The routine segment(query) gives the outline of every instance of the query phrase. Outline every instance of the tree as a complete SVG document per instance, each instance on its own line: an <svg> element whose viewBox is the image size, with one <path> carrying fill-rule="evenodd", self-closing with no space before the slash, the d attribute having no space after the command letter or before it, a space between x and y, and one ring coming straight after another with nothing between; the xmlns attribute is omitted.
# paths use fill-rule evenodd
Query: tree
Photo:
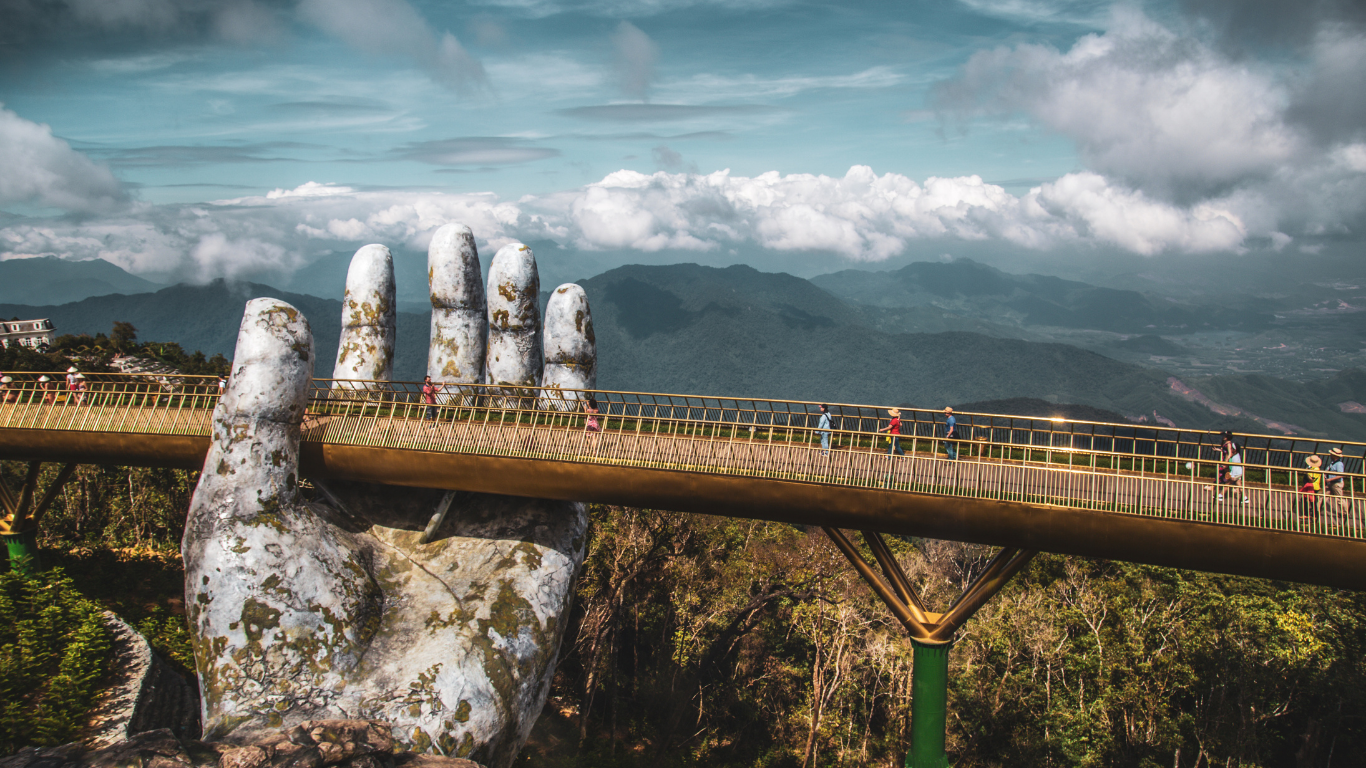
<svg viewBox="0 0 1366 768"><path fill-rule="evenodd" d="M111 341L119 352L125 352L131 349L135 344L137 336L137 330L132 323L121 321L114 321L110 336Z"/></svg>

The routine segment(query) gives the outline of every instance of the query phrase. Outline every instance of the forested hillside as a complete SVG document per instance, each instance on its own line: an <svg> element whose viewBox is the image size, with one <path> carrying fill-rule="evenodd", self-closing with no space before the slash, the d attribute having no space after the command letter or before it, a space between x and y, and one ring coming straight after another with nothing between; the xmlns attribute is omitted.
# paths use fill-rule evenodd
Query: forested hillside
<svg viewBox="0 0 1366 768"><path fill-rule="evenodd" d="M908 740L911 649L903 631L819 531L779 524L600 506L591 508L590 544L549 701L518 764L548 768L567 766L900 766ZM949 750L959 768L1073 766L1354 766L1366 743L1366 672L1366 596L1357 593L1043 554L965 627L951 654ZM130 619L171 659L189 661L178 548L194 472L81 467L45 521L41 541L47 562L63 565L79 589ZM987 562L989 549L927 540L891 540L894 550L931 607L944 607ZM0 471L13 485L25 466L6 461Z"/></svg>

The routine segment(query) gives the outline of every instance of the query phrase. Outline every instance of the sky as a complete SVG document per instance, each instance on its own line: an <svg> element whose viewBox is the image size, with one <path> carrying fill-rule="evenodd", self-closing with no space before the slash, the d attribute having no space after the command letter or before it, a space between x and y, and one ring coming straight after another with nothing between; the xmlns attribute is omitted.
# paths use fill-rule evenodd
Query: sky
<svg viewBox="0 0 1366 768"><path fill-rule="evenodd" d="M812 274L945 253L1076 254L1091 260L1178 257L1358 248L1366 220L1366 5L1355 0L1193 0L1119 4L1086 0L917 0L823 3L776 0L481 0L0 0L0 257L101 258L159 280L282 279L319 259L373 242L422 253L434 229L453 220L468 224L485 251L515 241L537 242L540 261L595 253L594 269L635 260L731 262Z"/></svg>

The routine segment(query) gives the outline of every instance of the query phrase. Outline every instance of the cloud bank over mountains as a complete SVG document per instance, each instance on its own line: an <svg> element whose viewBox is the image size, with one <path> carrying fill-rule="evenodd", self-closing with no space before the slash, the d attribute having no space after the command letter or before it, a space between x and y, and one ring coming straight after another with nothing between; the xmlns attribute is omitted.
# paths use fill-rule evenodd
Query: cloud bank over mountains
<svg viewBox="0 0 1366 768"><path fill-rule="evenodd" d="M925 240L995 242L1032 249L1084 246L1143 254L1225 252L1264 247L1284 248L1307 238L1360 238L1366 221L1366 12L1348 0L1316 0L1274 10L1285 17L1279 27L1229 1L1190 0L1184 23L1166 15L1160 22L1127 5L1114 11L1102 31L1082 35L1065 47L1019 42L974 52L930 90L928 109L948 130L973 133L1024 120L1075 145L1078 169L1019 190L969 174L922 179L854 163L844 175L794 172L698 172L668 145L654 147L655 173L628 170L580 175L593 183L512 199L487 193L369 187L340 180L295 185L300 178L335 179L339 171L295 178L270 194L203 203L154 205L137 200L135 190L42 125L0 106L0 202L39 209L37 216L0 218L0 258L46 255L106 259L132 271L199 280L293 271L326 253L377 241L421 251L434 228L454 219L470 225L485 245L548 239L583 250L720 252L751 245L771 251L829 253L832 261L880 263ZM14 40L37 46L61 19L88 31L124 29L153 41L194 34L225 40L257 40L299 22L367 53L401 58L453 91L496 89L480 61L405 0L235 0L229 3L61 0L47 17L0 10ZM703 72L670 81L661 76L661 45L628 20L601 34L618 92L632 101L544 108L543 112L591 123L658 123L763 116L773 134L794 133L803 115L793 108L746 102L737 90L731 103L647 103L647 97L692 83L697 91L720 92L720 81ZM515 133L416 139L396 130L388 146L352 163L389 161L445 166L436 173L461 173L484 166L523 166L568 156L569 137L529 130ZM975 1L966 5L985 13L1045 13L1051 4ZM908 74L880 64L857 76L890 90L908 83ZM201 148L265 163L271 143ZM298 100L277 107L361 110L356 104ZM851 86L834 75L823 75L811 90ZM531 3L528 15L558 12L554 3ZM732 134L686 123L695 136ZM139 159L124 157L121 173Z"/></svg>
<svg viewBox="0 0 1366 768"><path fill-rule="evenodd" d="M708 174L620 171L576 190L509 201L492 195L390 190L364 190L311 182L294 189L200 205L129 205L122 214L66 222L16 220L0 228L0 248L9 257L54 254L69 258L103 258L134 272L170 273L185 278L242 277L297 269L323 252L373 241L423 251L433 230L450 221L464 221L490 249L514 240L552 240L585 250L710 251L752 244L777 252L818 251L855 262L878 262L899 254L910 241L930 239L999 240L1030 248L1082 243L1115 246L1143 254L1171 250L1198 252L1239 248L1249 231L1237 214L1207 204L1183 209L1110 184L1092 173L1071 174L1017 197L976 177L916 180L858 165L842 177L771 172L755 177L733 176L727 170Z"/></svg>

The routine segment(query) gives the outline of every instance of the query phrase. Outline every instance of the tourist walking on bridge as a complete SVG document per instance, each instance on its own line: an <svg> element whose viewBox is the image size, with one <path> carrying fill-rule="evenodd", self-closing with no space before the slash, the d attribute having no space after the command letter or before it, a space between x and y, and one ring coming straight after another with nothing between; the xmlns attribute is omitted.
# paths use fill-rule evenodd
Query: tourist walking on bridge
<svg viewBox="0 0 1366 768"><path fill-rule="evenodd" d="M1227 444L1228 448L1225 458L1227 465L1221 468L1220 483L1218 500L1222 501L1226 492L1232 501L1235 495L1240 498L1243 504L1248 504L1249 500L1243 487L1244 471L1242 464L1243 460L1239 447L1230 439Z"/></svg>
<svg viewBox="0 0 1366 768"><path fill-rule="evenodd" d="M905 455L899 443L899 439L901 432L900 410L896 408L888 409L888 413L891 418L888 426L878 430L879 433L884 432L888 432L888 438L890 442L888 455Z"/></svg>
<svg viewBox="0 0 1366 768"><path fill-rule="evenodd" d="M949 459L956 460L957 456L958 445L955 440L957 436L956 425L956 419L953 414L953 409L950 407L945 407L944 412L946 419L945 425L946 429L944 446Z"/></svg>
<svg viewBox="0 0 1366 768"><path fill-rule="evenodd" d="M9 376L0 377L0 392L3 392L3 403L13 403L17 401L18 397L18 392L12 385L13 379Z"/></svg>
<svg viewBox="0 0 1366 768"><path fill-rule="evenodd" d="M51 380L48 376L44 375L39 377L39 389L43 394L43 402L46 404L54 404L56 399L56 390L57 384Z"/></svg>
<svg viewBox="0 0 1366 768"><path fill-rule="evenodd" d="M1316 455L1308 455L1304 461L1308 470L1303 473L1303 481L1299 489L1301 505L1300 514L1301 522L1310 523L1318 516L1320 509L1320 498L1323 488L1323 474L1320 470L1322 459Z"/></svg>
<svg viewBox="0 0 1366 768"><path fill-rule="evenodd" d="M831 417L825 404L819 406L820 415L818 421L817 429L820 435L822 450L821 456L829 456L831 435L832 422Z"/></svg>

